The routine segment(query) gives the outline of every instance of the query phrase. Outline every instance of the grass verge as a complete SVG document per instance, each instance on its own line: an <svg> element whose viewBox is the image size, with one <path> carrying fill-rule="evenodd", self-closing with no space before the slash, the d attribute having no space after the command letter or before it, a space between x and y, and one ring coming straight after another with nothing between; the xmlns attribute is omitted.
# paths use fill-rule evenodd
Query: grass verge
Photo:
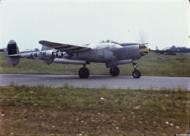
<svg viewBox="0 0 190 136"><path fill-rule="evenodd" d="M178 133L187 133L188 129L188 121L190 117L189 113L190 111L190 93L182 90L177 91L169 90L154 91L150 90L118 90L96 89L77 89L67 87L59 88L52 88L39 86L37 87L15 86L9 86L7 87L0 87L0 112L1 131L2 135L23 135L27 136L34 135L46 136L55 135L123 135L137 136L144 135L148 136L159 135L163 135L172 136Z"/></svg>

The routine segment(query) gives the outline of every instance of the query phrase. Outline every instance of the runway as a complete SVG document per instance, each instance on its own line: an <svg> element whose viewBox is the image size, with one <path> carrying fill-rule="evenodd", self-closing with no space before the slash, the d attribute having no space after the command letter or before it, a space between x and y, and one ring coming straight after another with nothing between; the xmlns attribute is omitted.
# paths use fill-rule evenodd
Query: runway
<svg viewBox="0 0 190 136"><path fill-rule="evenodd" d="M88 79L79 79L77 75L45 75L19 74L0 74L0 86L6 86L11 84L18 85L23 85L34 86L39 85L55 87L62 87L66 85L79 88L96 88L127 89L153 89L157 90L162 89L182 89L189 90L190 92L190 78L188 77L159 77L147 76L143 76L139 79L135 79L130 76L126 76L112 77L108 75L99 75L95 76L91 75L92 76Z"/></svg>

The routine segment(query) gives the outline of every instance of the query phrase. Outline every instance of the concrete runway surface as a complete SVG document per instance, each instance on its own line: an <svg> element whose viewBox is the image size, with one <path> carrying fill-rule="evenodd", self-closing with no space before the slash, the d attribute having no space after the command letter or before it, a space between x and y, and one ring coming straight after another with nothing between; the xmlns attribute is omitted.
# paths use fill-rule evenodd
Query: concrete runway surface
<svg viewBox="0 0 190 136"><path fill-rule="evenodd" d="M189 90L190 92L190 78L188 77L159 77L147 76L143 76L139 79L135 79L130 76L126 76L112 77L108 75L93 75L88 79L80 79L79 80L78 75L40 75L34 74L36 75L30 74L0 74L0 86L6 86L11 84L18 85L27 85L31 86L40 85L56 87L61 87L67 84L69 86L83 88L102 88L123 89L129 89L127 88L134 89L153 89L157 90L162 89L182 89Z"/></svg>

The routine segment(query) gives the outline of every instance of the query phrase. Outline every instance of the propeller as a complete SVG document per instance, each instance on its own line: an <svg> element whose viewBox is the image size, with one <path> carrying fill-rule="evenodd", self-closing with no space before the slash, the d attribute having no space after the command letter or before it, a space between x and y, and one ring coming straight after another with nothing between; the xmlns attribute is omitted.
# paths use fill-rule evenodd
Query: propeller
<svg viewBox="0 0 190 136"><path fill-rule="evenodd" d="M139 45L140 53L142 56L146 55L150 52L150 48L149 50L148 45L149 43L145 41L145 39L144 34L140 33L140 44Z"/></svg>
<svg viewBox="0 0 190 136"><path fill-rule="evenodd" d="M140 41L141 45L146 45L150 44L145 40L145 33L144 35L141 31L140 36ZM147 47L148 47L149 46L147 46Z"/></svg>

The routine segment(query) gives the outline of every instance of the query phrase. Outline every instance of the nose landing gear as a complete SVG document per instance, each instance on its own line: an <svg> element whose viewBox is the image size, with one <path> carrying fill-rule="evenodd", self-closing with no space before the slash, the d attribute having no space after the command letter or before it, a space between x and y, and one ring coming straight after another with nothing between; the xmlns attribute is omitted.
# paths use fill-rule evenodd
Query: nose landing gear
<svg viewBox="0 0 190 136"><path fill-rule="evenodd" d="M134 70L132 73L132 76L135 78L140 78L141 77L141 73L138 69L138 67L136 63L135 62L131 63L133 64Z"/></svg>

